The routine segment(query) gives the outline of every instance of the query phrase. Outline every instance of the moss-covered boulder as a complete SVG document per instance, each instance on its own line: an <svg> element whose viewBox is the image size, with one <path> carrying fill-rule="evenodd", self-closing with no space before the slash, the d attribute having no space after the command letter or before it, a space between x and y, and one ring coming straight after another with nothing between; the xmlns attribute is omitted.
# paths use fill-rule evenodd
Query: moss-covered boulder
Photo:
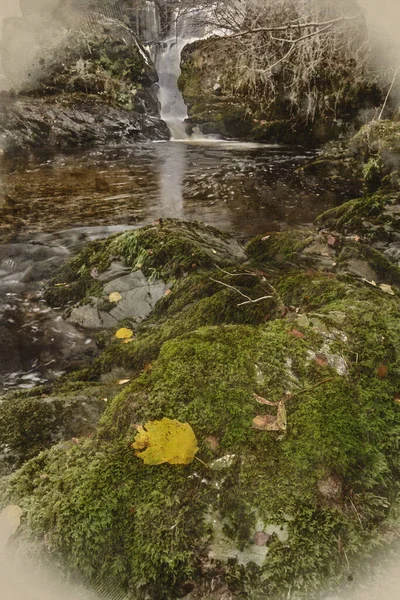
<svg viewBox="0 0 400 600"><path fill-rule="evenodd" d="M85 390L81 388L77 393L72 391L54 396L48 393L45 388L28 392L15 392L2 397L0 405L0 473L3 474L19 466L45 449L55 445L62 440L67 440L88 435L94 431L105 406L105 400L99 387L91 388L87 385Z"/></svg>
<svg viewBox="0 0 400 600"><path fill-rule="evenodd" d="M108 300L111 291L121 292L122 296L121 300L126 301L129 293L136 287L148 286L149 305L150 309L144 316L148 315L158 299L167 291L166 284L172 286L177 279L218 266L229 266L245 261L245 254L243 248L235 239L212 228L198 223L189 223L172 219L166 219L149 226L90 243L78 256L67 263L50 282L45 291L45 299L51 306L63 306L78 302L85 305L96 297L103 301L102 312L109 312L116 322L130 316L128 307L124 317L118 316L118 306L113 310L113 305Z"/></svg>
<svg viewBox="0 0 400 600"><path fill-rule="evenodd" d="M155 83L159 80L155 68L147 52L127 25L115 19L109 19L97 13L92 19L77 12L73 23L58 22L49 24L31 17L24 19L10 19L5 22L1 51L10 93L4 93L0 99L2 132L0 146L6 150L30 147L63 147L133 141L148 139L169 139L168 128L160 119ZM30 48L21 60L21 46Z"/></svg>
<svg viewBox="0 0 400 600"><path fill-rule="evenodd" d="M381 92L368 73L360 73L351 52L337 59L334 71L328 57L325 63L322 56L320 68L314 71L309 81L301 53L291 57L290 65L285 65L284 56L271 71L267 62L257 68L245 60L250 60L247 45L260 44L259 59L266 53L278 57L281 50L269 39L211 37L188 45L182 51L181 72L178 84L188 108L189 122L200 127L203 133L216 133L226 137L277 142L319 144L349 133L363 124L358 119L361 106L366 110L380 104L382 97ZM294 83L300 70L303 76ZM281 16L277 14L278 23Z"/></svg>
<svg viewBox="0 0 400 600"><path fill-rule="evenodd" d="M150 269L176 280L171 292L162 298L129 345L116 340L105 348L93 367L64 379L64 389L88 385L88 380L118 388L117 378L129 374L119 385L121 391L109 399L95 435L54 446L27 462L14 474L1 480L1 504L18 504L25 512L16 540L33 539L70 571L79 571L96 587L136 599L207 598L215 588L237 599L286 598L295 592L297 598L315 598L320 587L358 573L357 560L375 541L397 498L399 475L398 446L400 419L398 380L400 367L400 301L394 285L391 293L348 276L334 274L335 267L317 259L323 233L268 234L253 241L234 258L226 249L232 242L209 228L167 222L90 246L78 261L83 283L94 266L105 273L115 253L108 252L117 239L127 265ZM191 424L200 449L190 465L145 465L131 447L139 425L166 417ZM188 245L175 263L168 251L171 228L181 230L201 269L189 271ZM78 294L87 294L86 282Z"/></svg>

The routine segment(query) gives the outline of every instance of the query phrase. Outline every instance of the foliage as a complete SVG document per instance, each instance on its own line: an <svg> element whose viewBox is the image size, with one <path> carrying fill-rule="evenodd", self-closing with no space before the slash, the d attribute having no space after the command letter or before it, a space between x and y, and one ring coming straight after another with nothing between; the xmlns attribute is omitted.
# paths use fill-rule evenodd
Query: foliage
<svg viewBox="0 0 400 600"><path fill-rule="evenodd" d="M137 427L138 433L131 447L138 451L134 454L142 459L145 464L152 465L156 465L164 463L188 465L192 462L198 450L196 438L192 429L188 423L181 423L176 420L164 418L162 420L149 422L142 426Z"/></svg>

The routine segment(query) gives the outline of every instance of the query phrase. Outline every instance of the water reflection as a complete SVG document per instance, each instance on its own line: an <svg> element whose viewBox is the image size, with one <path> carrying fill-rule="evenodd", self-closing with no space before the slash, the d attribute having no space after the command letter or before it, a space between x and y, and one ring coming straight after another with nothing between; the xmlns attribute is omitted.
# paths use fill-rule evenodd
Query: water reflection
<svg viewBox="0 0 400 600"><path fill-rule="evenodd" d="M173 144L167 153L164 161L161 161L159 172L160 200L161 216L167 215L176 218L183 218L184 214L183 183L184 175L187 168L187 153L185 145L181 144Z"/></svg>
<svg viewBox="0 0 400 600"><path fill-rule="evenodd" d="M0 192L0 236L17 232L55 231L73 226L128 225L148 223L159 217L174 217L203 221L220 228L248 236L312 221L318 213L343 201L347 193L327 189L326 182L305 180L295 170L311 157L294 149L241 144L213 143L169 143L145 144L123 149L112 148L75 153L41 154L5 159L0 162L0 178L4 182Z"/></svg>

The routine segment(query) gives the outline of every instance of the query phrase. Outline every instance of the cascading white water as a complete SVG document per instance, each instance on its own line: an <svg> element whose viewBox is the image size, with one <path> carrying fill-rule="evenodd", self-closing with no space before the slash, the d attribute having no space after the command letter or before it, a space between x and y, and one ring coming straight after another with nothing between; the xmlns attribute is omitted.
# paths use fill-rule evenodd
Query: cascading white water
<svg viewBox="0 0 400 600"><path fill-rule="evenodd" d="M188 116L187 109L181 93L178 88L178 80L180 73L180 67L181 53L185 45L208 36L211 32L201 23L206 21L204 9L197 9L187 13L184 18L178 18L178 13L172 14L169 31L158 47L156 58L156 66L159 77L159 91L158 96L161 108L161 117L168 125L173 140L185 140L193 135L189 124L185 122Z"/></svg>
<svg viewBox="0 0 400 600"><path fill-rule="evenodd" d="M187 108L184 102L182 95L179 90L177 81L180 74L180 57L182 49L188 40L183 38L173 37L162 42L162 46L159 50L156 65L159 77L159 91L158 96L161 108L161 117L167 124L170 130L172 140L178 140L187 139L189 135L188 127L185 121L187 117Z"/></svg>

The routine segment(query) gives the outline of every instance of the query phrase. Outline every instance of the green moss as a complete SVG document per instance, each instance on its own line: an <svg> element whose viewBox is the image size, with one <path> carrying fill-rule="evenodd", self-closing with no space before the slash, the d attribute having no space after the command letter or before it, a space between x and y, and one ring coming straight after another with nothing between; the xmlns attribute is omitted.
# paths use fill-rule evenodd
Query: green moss
<svg viewBox="0 0 400 600"><path fill-rule="evenodd" d="M157 600L181 597L187 582L200 582L206 593L216 578L238 597L281 600L296 592L298 598L314 599L325 582L333 584L349 573L397 499L399 478L400 406L397 401L400 370L400 300L357 281L302 268L302 250L311 242L308 233L278 234L252 241L246 248L251 261L235 267L225 251L230 239L211 230L168 222L100 242L75 260L82 281L87 281L93 266L105 271L113 258L122 256L128 266L152 275L175 278L175 284L129 345L115 341L105 348L92 367L60 381L60 389L74 389L103 375L97 394L102 398L111 370L122 367L132 380L116 395L111 394L96 434L91 438L55 446L29 461L0 486L0 504L17 503L26 511L19 536L44 540L47 551L69 570L79 570L95 587ZM131 448L138 424L167 417L191 424L199 442L198 459L188 466L144 465ZM273 528L264 562L245 564L217 556L222 534L234 555L254 551L253 533ZM284 400L287 413L287 430L275 431L255 430L252 420L258 415L278 416L278 403ZM356 243L368 260L378 260L373 250ZM241 294L253 299L271 295L260 302L239 306L245 299ZM254 393L276 405L259 404ZM190 271L193 250L199 267ZM29 424L29 408L22 416ZM208 437L217 442L211 449ZM224 269L214 267L217 259ZM387 273L388 264L379 265Z"/></svg>
<svg viewBox="0 0 400 600"><path fill-rule="evenodd" d="M11 394L4 396L0 405L0 449L3 454L3 468L17 467L38 454L43 450L50 447L62 439L67 439L89 434L95 427L97 421L104 408L104 403L100 400L96 401L82 394L82 390L74 395L61 395L57 397L41 394L35 389L36 396L29 396L21 394Z"/></svg>
<svg viewBox="0 0 400 600"><path fill-rule="evenodd" d="M366 546L372 530L387 513L387 508L396 493L395 479L399 473L400 407L394 402L400 366L399 310L396 298L382 297L375 290L369 299L357 300L344 283L336 282L336 289L327 290L319 317L326 320L327 330L295 323L304 337L292 336L292 319L275 320L266 325L239 325L206 327L162 344L160 354L152 369L133 381L108 405L95 438L68 449L56 447L26 464L9 482L3 500L19 503L26 511L26 532L45 533L53 553L64 555L70 567L78 567L93 583L105 583L122 590L143 588L151 598L172 598L184 581L211 578L204 561L214 534L206 515L212 510L221 516L224 533L238 551L249 547L256 522L275 523L288 531L287 541L272 536L265 565L243 569L233 561L220 564L220 577L238 592L255 598L260 591L284 599L291 588L312 597L324 577L331 580L347 570L347 563ZM136 433L132 425L167 416L191 424L199 441L199 458L207 463L219 457L235 455L224 471L214 471L197 462L187 467L144 466L129 447ZM277 412L273 407L259 406L252 396L254 392L276 403L289 392L297 392L287 401L288 429L285 434L251 429L252 420L256 415ZM348 358L348 374L340 375L330 366L319 366L310 358L322 349ZM330 499L322 494L318 483L331 475L341 482L342 492ZM207 436L217 437L220 446L213 453L206 443ZM333 312L347 315L338 334ZM389 372L383 379L377 368L384 363ZM287 289L296 290L295 275Z"/></svg>
<svg viewBox="0 0 400 600"><path fill-rule="evenodd" d="M231 265L244 260L245 256L240 246L231 237L212 228L198 223L188 223L172 219L167 219L156 225L151 225L134 231L130 231L104 240L97 240L88 244L78 256L67 263L51 281L45 290L45 299L52 306L62 306L69 302L84 301L91 296L100 296L103 289L96 276L107 270L113 260L120 259L134 271L140 269L149 278L160 278L167 282L202 269L212 269L216 263L222 265Z"/></svg>
<svg viewBox="0 0 400 600"><path fill-rule="evenodd" d="M388 216L384 214L385 208L392 200L392 196L381 192L373 195L349 201L338 207L329 210L321 214L316 220L316 224L338 232L349 233L355 233L359 235L369 233L371 229L371 225L377 225L392 224L393 220Z"/></svg>
<svg viewBox="0 0 400 600"><path fill-rule="evenodd" d="M280 264L294 262L298 262L302 251L306 247L310 240L310 236L307 232L297 231L292 231L283 233L272 233L266 236L259 236L251 240L247 245L245 250L249 258L254 262L258 264L278 263ZM304 256L300 258L304 262Z"/></svg>

